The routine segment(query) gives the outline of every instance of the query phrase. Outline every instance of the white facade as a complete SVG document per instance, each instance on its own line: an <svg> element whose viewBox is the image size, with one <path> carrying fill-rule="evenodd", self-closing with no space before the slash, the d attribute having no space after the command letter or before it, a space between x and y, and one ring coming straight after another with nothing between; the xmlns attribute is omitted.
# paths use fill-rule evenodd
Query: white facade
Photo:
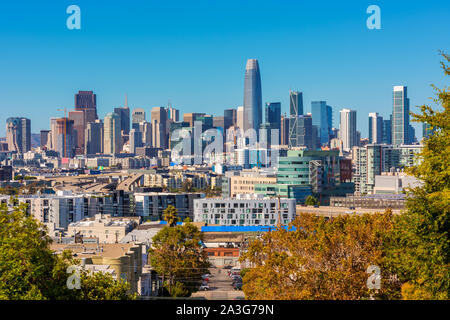
<svg viewBox="0 0 450 320"><path fill-rule="evenodd" d="M351 151L352 147L357 145L356 120L356 111L348 109L342 109L340 112L340 121L339 136L343 143L343 151Z"/></svg>
<svg viewBox="0 0 450 320"><path fill-rule="evenodd" d="M246 195L235 198L207 198L194 200L194 222L202 222L213 225L236 226L276 226L278 223L278 215L282 224L287 224L294 220L296 213L296 206L295 199L280 199L281 209L278 208L278 198L265 198L260 195Z"/></svg>

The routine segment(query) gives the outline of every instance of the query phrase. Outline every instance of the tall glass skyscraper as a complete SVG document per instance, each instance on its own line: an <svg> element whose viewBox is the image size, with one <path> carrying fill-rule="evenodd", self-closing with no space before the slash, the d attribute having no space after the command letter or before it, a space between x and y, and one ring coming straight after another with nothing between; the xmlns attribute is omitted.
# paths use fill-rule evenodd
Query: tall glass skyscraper
<svg viewBox="0 0 450 320"><path fill-rule="evenodd" d="M281 125L281 103L279 102L274 102L270 103L266 103L265 108L265 122L269 124L272 129L280 129Z"/></svg>
<svg viewBox="0 0 450 320"><path fill-rule="evenodd" d="M358 145L357 130L356 131L357 123L356 110L345 109L340 110L340 121L339 136L343 143L343 151L350 151L353 147Z"/></svg>
<svg viewBox="0 0 450 320"><path fill-rule="evenodd" d="M407 86L394 86L393 93L393 105L392 138L392 144L397 145L408 144L409 136L408 132L409 126L409 100L407 97Z"/></svg>
<svg viewBox="0 0 450 320"><path fill-rule="evenodd" d="M311 101L312 124L317 127L319 139L321 145L329 143L329 137L330 139L332 120L331 107L326 105L326 101Z"/></svg>
<svg viewBox="0 0 450 320"><path fill-rule="evenodd" d="M248 59L246 66L244 88L244 130L253 129L258 133L258 131L262 122L262 96L261 81L259 65L257 59Z"/></svg>
<svg viewBox="0 0 450 320"><path fill-rule="evenodd" d="M383 118L377 113L369 113L369 143L375 144L379 144L383 142Z"/></svg>
<svg viewBox="0 0 450 320"><path fill-rule="evenodd" d="M298 120L299 116L303 115L303 97L301 92L294 91L290 91L290 106L289 129L289 146L294 147L298 146L297 139L299 132L298 124Z"/></svg>

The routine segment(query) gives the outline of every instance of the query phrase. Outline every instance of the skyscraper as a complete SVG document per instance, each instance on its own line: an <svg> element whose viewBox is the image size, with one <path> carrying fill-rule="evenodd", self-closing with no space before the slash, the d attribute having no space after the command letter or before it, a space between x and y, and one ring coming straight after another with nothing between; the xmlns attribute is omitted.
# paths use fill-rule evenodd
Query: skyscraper
<svg viewBox="0 0 450 320"><path fill-rule="evenodd" d="M288 145L289 143L289 120L290 118L285 115L281 117L280 136L281 145Z"/></svg>
<svg viewBox="0 0 450 320"><path fill-rule="evenodd" d="M312 124L316 127L318 132L319 141L320 145L327 144L329 141L331 130L331 121L332 123L331 107L327 105L325 101L311 101Z"/></svg>
<svg viewBox="0 0 450 320"><path fill-rule="evenodd" d="M299 132L298 123L298 119L300 115L303 115L303 96L301 92L294 91L290 91L290 106L289 129L289 141L288 143L290 147L294 147L298 146L297 140Z"/></svg>
<svg viewBox="0 0 450 320"><path fill-rule="evenodd" d="M74 157L76 145L77 141L76 132L74 128L74 121L67 118L58 118L54 120L56 121L55 132L56 144L55 149L58 153L61 158L70 158Z"/></svg>
<svg viewBox="0 0 450 320"><path fill-rule="evenodd" d="M280 129L281 123L281 103L279 102L273 102L269 103L265 103L265 122L269 124L271 129Z"/></svg>
<svg viewBox="0 0 450 320"><path fill-rule="evenodd" d="M382 143L387 144L392 144L392 129L391 131L392 125L392 115L390 115L390 119L388 120L383 120L383 136Z"/></svg>
<svg viewBox="0 0 450 320"><path fill-rule="evenodd" d="M8 151L15 151L22 154L31 150L31 120L23 117L11 117L6 120L6 140L8 144Z"/></svg>
<svg viewBox="0 0 450 320"><path fill-rule="evenodd" d="M374 144L381 144L383 140L383 118L377 113L369 113L369 143Z"/></svg>
<svg viewBox="0 0 450 320"><path fill-rule="evenodd" d="M154 107L151 111L151 123L152 133L153 147L165 149L168 147L168 133L167 126L167 110L163 107Z"/></svg>
<svg viewBox="0 0 450 320"><path fill-rule="evenodd" d="M245 131L249 129L254 129L258 135L259 128L262 122L262 100L261 79L259 65L257 59L248 59L246 66L244 86L244 121L243 126Z"/></svg>
<svg viewBox="0 0 450 320"><path fill-rule="evenodd" d="M69 120L72 120L76 136L75 153L79 155L83 154L85 150L84 143L85 145L85 131L86 127L85 118L85 110L77 110L73 111L69 111Z"/></svg>
<svg viewBox="0 0 450 320"><path fill-rule="evenodd" d="M409 137L408 133L409 125L409 100L407 97L407 86L394 86L393 93L393 106L392 133L392 144L397 145L408 144Z"/></svg>
<svg viewBox="0 0 450 320"><path fill-rule="evenodd" d="M90 122L94 122L97 118L98 120L96 105L96 94L93 93L93 91L79 91L78 94L75 94L75 111L83 111L85 116L84 119L84 123L85 125Z"/></svg>
<svg viewBox="0 0 450 320"><path fill-rule="evenodd" d="M237 109L237 118L236 123L237 127L243 130L244 128L244 108L243 106L239 106Z"/></svg>
<svg viewBox="0 0 450 320"><path fill-rule="evenodd" d="M119 115L120 123L120 127L124 134L129 134L130 132L130 110L127 106L125 107L120 107L114 108L114 113L118 114Z"/></svg>
<svg viewBox="0 0 450 320"><path fill-rule="evenodd" d="M119 116L115 113L108 113L104 119L104 154L118 154L122 149L122 141L120 129L120 120Z"/></svg>
<svg viewBox="0 0 450 320"><path fill-rule="evenodd" d="M132 128L139 130L139 123L145 121L146 121L146 114L144 109L140 108L134 108L132 112Z"/></svg>
<svg viewBox="0 0 450 320"><path fill-rule="evenodd" d="M136 129L131 129L130 132L129 145L130 147L129 152L135 154L136 152L136 148L142 147L143 145L143 136L141 131L137 131Z"/></svg>
<svg viewBox="0 0 450 320"><path fill-rule="evenodd" d="M103 153L104 135L104 130L103 123L101 120L97 120L94 122L88 123L86 128L85 135L85 154L90 155L99 153Z"/></svg>
<svg viewBox="0 0 450 320"><path fill-rule="evenodd" d="M358 141L356 126L356 111L348 109L342 109L340 112L340 123L339 136L343 143L343 151L351 151L352 147L358 145Z"/></svg>
<svg viewBox="0 0 450 320"><path fill-rule="evenodd" d="M235 109L225 109L224 112L224 128L225 130L229 128L231 126L236 126L237 118L237 110Z"/></svg>
<svg viewBox="0 0 450 320"><path fill-rule="evenodd" d="M312 117L309 115L299 115L297 121L297 136L296 143L297 143L296 147L305 147L310 150L315 150L315 146L313 144L313 134Z"/></svg>

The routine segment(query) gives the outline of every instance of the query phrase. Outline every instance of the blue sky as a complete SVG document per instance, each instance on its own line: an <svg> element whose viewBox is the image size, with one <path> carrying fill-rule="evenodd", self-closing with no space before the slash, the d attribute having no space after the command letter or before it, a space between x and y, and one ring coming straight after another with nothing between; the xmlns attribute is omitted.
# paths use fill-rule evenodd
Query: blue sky
<svg viewBox="0 0 450 320"><path fill-rule="evenodd" d="M311 1L196 0L88 1L31 1L0 1L0 137L5 134L5 119L10 116L24 116L32 119L32 132L49 128L49 117L63 115L57 109L62 107L73 108L75 93L79 90L93 90L97 95L98 111L100 118L117 106L122 106L127 92L130 108L143 107L148 113L153 106L167 105L168 100L183 112L206 112L216 115L223 114L223 109L242 105L245 62L250 58L259 59L264 102L282 101L282 112L288 112L289 89L303 91L305 109L309 112L311 100L326 100L333 108L336 127L340 108L357 109L359 130L367 137L368 112L377 112L386 117L392 110L392 86L407 85L412 106L429 103L434 91L429 84L448 85L440 68L438 50L450 52L450 1L322 1L318 3ZM76 3L81 9L81 30L68 30L66 26L66 7ZM381 30L370 30L366 28L367 6L375 4L381 8ZM417 137L421 137L421 130L416 130Z"/></svg>

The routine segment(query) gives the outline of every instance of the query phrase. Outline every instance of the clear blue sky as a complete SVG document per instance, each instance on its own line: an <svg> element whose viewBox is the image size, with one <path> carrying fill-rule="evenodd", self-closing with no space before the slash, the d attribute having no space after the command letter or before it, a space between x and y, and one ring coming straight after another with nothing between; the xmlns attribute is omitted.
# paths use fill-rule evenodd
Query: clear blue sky
<svg viewBox="0 0 450 320"><path fill-rule="evenodd" d="M386 117L392 110L392 86L407 85L412 106L429 103L433 92L429 84L448 85L439 66L438 49L450 52L450 1L334 1L238 0L164 0L120 1L77 0L39 1L0 1L0 137L5 134L5 119L10 116L24 116L32 119L32 132L49 128L49 117L63 115L55 109L62 107L73 108L75 93L79 90L92 90L97 94L98 112L101 118L114 107L123 105L126 92L130 108L143 107L148 113L153 106L167 105L168 99L183 112L206 112L216 115L223 114L223 109L242 105L245 62L250 58L258 58L261 68L263 101L282 101L282 112L288 112L289 88L304 92L304 103L308 112L311 100L325 100L333 107L336 126L339 110L343 108L357 109L358 129L366 137L368 112L377 112ZM66 25L66 9L71 3L81 7L81 30L67 30ZM382 30L366 29L367 8L371 3L381 7ZM421 137L421 130L416 130L417 136Z"/></svg>

